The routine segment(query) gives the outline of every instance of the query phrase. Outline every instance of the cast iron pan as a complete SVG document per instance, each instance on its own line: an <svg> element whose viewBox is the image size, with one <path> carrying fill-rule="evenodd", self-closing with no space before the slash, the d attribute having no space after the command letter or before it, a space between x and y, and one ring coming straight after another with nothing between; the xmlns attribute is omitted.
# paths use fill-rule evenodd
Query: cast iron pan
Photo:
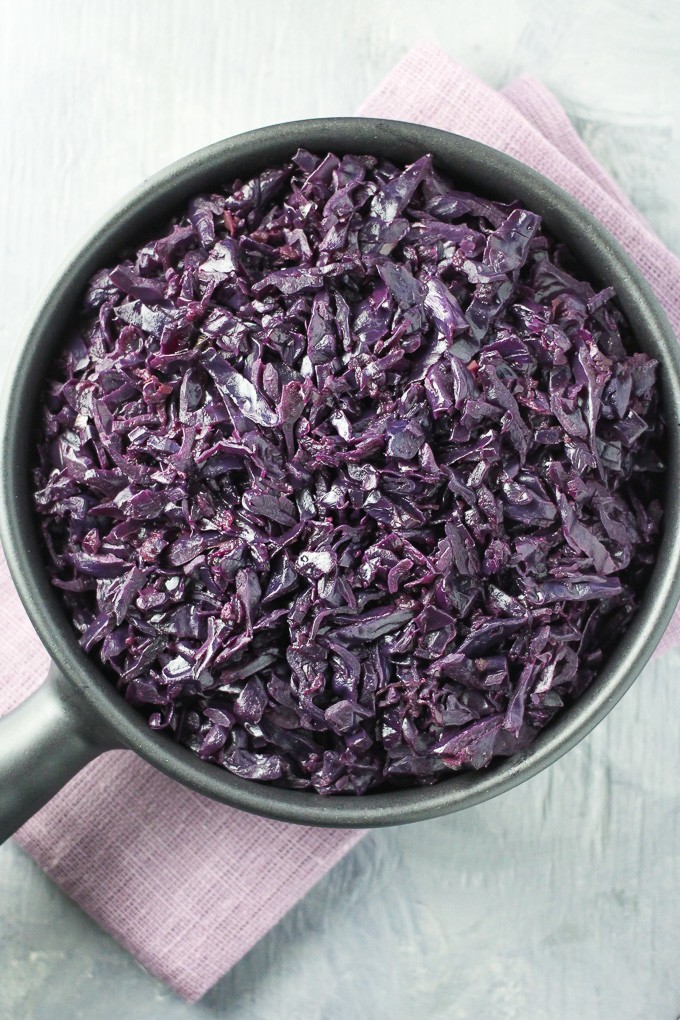
<svg viewBox="0 0 680 1020"><path fill-rule="evenodd" d="M507 790L547 767L584 737L608 712L630 686L652 652L670 618L680 594L680 502L676 497L680 459L680 349L667 321L645 281L611 236L566 193L521 163L480 144L446 132L407 123L356 118L338 118L295 122L266 128L221 141L171 165L138 188L87 238L51 284L27 331L6 388L0 430L2 445L1 529L8 564L23 603L53 662L46 681L26 702L0 722L0 841L10 835L91 759L111 748L130 748L165 773L198 792L241 809L290 822L337 827L368 827L410 822L465 808ZM34 457L36 409L41 400L41 387L86 282L94 271L114 261L122 248L153 233L191 196L289 158L299 146L315 151L371 153L407 163L429 151L440 169L471 191L505 200L516 199L543 216L549 229L572 249L593 281L614 286L641 348L660 361L663 407L668 425L664 531L657 563L636 617L590 689L571 708L564 710L527 750L484 771L453 775L436 786L355 796L322 797L313 792L289 791L239 778L199 758L164 735L153 732L82 650L57 594L50 585L32 506L30 472Z"/></svg>

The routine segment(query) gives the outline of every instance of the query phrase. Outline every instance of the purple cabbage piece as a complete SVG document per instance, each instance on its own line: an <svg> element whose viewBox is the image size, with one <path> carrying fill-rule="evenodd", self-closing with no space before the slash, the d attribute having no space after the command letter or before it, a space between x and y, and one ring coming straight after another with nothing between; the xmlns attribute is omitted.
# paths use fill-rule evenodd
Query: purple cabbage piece
<svg viewBox="0 0 680 1020"><path fill-rule="evenodd" d="M52 579L66 603L84 649L95 657L151 725L242 778L328 794L361 794L381 787L433 783L459 769L480 769L526 746L551 719L589 686L611 647L631 620L655 557L662 517L657 496L663 435L653 359L636 352L611 288L596 292L533 212L457 190L434 170L428 155L405 169L369 156L299 153L288 163L211 195L196 196L161 236L95 274L45 394L34 488Z"/></svg>

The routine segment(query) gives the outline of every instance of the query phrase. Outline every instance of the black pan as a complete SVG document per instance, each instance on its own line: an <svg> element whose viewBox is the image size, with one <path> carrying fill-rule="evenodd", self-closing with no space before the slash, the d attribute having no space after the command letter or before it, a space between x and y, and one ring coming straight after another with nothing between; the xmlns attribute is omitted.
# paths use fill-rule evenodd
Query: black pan
<svg viewBox="0 0 680 1020"><path fill-rule="evenodd" d="M5 839L90 760L111 747L129 748L168 775L202 794L245 810L290 822L339 827L370 827L416 821L468 807L512 788L554 762L587 734L621 698L648 659L670 619L680 593L680 502L677 498L680 457L680 356L676 338L644 279L610 235L571 197L528 167L492 149L453 134L406 123L355 118L295 122L262 129L216 143L168 167L138 188L88 237L60 271L33 317L9 377L0 424L2 447L1 536L10 569L24 605L54 664L45 682L34 695L0 722L0 840ZM527 750L484 771L456 774L433 787L324 798L313 792L291 791L237 778L148 728L142 716L127 704L101 670L81 650L62 603L49 582L32 503L30 473L35 447L35 410L41 399L42 385L85 284L93 272L115 260L121 249L153 232L191 196L286 159L300 146L316 151L371 153L406 163L429 151L440 169L474 192L505 200L516 199L543 216L549 229L569 246L593 280L616 288L618 299L633 328L639 348L660 360L663 407L668 425L664 532L657 562L636 617L590 689L572 707L564 710Z"/></svg>

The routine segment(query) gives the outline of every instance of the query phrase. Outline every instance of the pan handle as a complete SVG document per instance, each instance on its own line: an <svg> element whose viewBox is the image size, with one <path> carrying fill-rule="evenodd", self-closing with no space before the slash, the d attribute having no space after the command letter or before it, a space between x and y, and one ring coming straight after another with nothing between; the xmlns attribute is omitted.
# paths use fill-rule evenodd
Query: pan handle
<svg viewBox="0 0 680 1020"><path fill-rule="evenodd" d="M109 747L97 742L84 733L82 714L75 711L65 687L64 677L52 664L45 682L29 698L0 720L0 844L8 838L50 799L89 762Z"/></svg>

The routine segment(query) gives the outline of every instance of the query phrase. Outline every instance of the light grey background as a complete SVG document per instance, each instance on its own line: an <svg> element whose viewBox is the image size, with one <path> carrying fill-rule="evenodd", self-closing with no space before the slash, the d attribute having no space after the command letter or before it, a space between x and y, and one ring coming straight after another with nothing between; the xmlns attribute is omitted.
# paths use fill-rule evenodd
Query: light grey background
<svg viewBox="0 0 680 1020"><path fill-rule="evenodd" d="M448 819L371 834L197 1006L188 1007L138 965L68 900L12 844L0 849L0 1020L180 1020L186 1018L349 1020L367 1017L394 1020L676 1020L680 1000L680 654L669 654L651 665L614 713L584 743L546 773L502 798ZM680 108L680 17L676 0L568 0L199 0L59 0L0 0L0 373L32 301L65 253L108 206L142 178L192 149L243 129L298 117L351 113L414 42L429 36L495 86L524 71L536 74L558 94L586 141L674 251L680 252Z"/></svg>

